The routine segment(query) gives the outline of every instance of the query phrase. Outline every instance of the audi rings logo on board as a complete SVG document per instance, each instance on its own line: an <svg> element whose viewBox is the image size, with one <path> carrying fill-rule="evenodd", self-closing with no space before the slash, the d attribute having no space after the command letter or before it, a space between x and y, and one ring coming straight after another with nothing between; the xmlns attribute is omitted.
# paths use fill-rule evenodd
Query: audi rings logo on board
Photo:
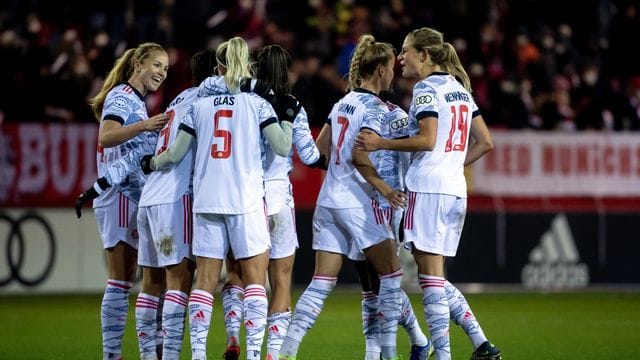
<svg viewBox="0 0 640 360"><path fill-rule="evenodd" d="M0 258L3 251L5 260L0 260L0 287L7 286L14 281L26 286L37 286L46 280L50 274L56 260L56 241L54 232L48 222L41 216L35 213L28 212L18 217L14 217L6 213L0 213Z"/></svg>

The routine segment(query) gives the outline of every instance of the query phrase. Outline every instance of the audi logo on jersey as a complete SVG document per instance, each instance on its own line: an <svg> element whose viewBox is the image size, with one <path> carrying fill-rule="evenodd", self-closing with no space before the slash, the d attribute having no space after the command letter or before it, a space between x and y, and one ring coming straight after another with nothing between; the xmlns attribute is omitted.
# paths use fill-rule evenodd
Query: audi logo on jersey
<svg viewBox="0 0 640 360"><path fill-rule="evenodd" d="M433 99L431 95L421 95L423 96L418 96L415 100L415 105L417 106L423 104L427 104L431 103Z"/></svg>
<svg viewBox="0 0 640 360"><path fill-rule="evenodd" d="M390 122L390 125L391 129L396 130L401 129L408 126L408 117L404 117L404 118L397 119Z"/></svg>
<svg viewBox="0 0 640 360"><path fill-rule="evenodd" d="M5 261L0 261L0 268L6 268L0 271L0 287L6 286L14 281L26 286L37 286L47 279L54 265L56 257L56 240L54 232L48 222L38 214L29 212L17 218L11 216L5 213L0 213L0 240L5 239L4 249L5 255ZM34 254L36 259L46 252L43 261L29 261L30 271L34 269L35 274L27 274L27 262L27 242L31 248L36 247L41 254ZM26 237L33 234L44 235L44 239L35 237ZM37 245L30 244L34 241L40 241Z"/></svg>

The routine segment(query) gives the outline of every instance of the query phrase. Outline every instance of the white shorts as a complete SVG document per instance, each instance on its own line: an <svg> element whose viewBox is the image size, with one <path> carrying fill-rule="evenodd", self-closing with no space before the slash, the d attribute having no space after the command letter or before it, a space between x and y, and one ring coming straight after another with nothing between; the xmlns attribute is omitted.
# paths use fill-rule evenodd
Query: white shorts
<svg viewBox="0 0 640 360"><path fill-rule="evenodd" d="M404 230L405 240L405 248L411 249L411 244L420 251L452 257L456 255L466 214L467 199L450 195L427 193L418 193L409 191L407 208L405 214Z"/></svg>
<svg viewBox="0 0 640 360"><path fill-rule="evenodd" d="M267 218L263 208L247 214L218 214L196 213L194 219L193 254L197 256L218 259L225 259L227 254L231 250L236 260L250 257L266 252L270 247L270 239L267 224Z"/></svg>
<svg viewBox="0 0 640 360"><path fill-rule="evenodd" d="M383 221L389 224L394 238L398 245L400 240L399 234L403 213L403 209L399 209L397 210L390 206L381 208L380 207L374 208L374 212L376 216L376 224ZM352 254L350 258L361 261L366 259L366 258L362 249L357 249L356 254ZM397 245L399 250L400 246Z"/></svg>
<svg viewBox="0 0 640 360"><path fill-rule="evenodd" d="M138 265L152 267L165 267L181 263L184 258L194 260L191 250L193 221L191 196L185 193L181 199L173 203L139 207L138 213L138 228L140 236L138 252Z"/></svg>
<svg viewBox="0 0 640 360"><path fill-rule="evenodd" d="M353 260L364 260L361 249L366 249L383 241L388 238L393 238L393 233L388 223L384 221L377 223L375 210L370 205L362 208L334 209L317 206L313 218L313 249L342 254Z"/></svg>
<svg viewBox="0 0 640 360"><path fill-rule="evenodd" d="M121 241L126 243L135 249L139 248L138 247L137 212L138 210L137 203L121 193L117 194L118 199L109 205L101 207L94 208L94 211L104 249L113 248Z"/></svg>
<svg viewBox="0 0 640 360"><path fill-rule="evenodd" d="M287 206L283 206L277 214L271 215L268 217L269 223L270 241L271 239L270 259L278 259L287 257L294 254L299 245L297 236L295 218L295 209L291 208Z"/></svg>
<svg viewBox="0 0 640 360"><path fill-rule="evenodd" d="M267 215L270 216L279 213L282 209L284 207L294 208L294 202L291 183L286 180L270 180L265 182L265 197L267 208Z"/></svg>

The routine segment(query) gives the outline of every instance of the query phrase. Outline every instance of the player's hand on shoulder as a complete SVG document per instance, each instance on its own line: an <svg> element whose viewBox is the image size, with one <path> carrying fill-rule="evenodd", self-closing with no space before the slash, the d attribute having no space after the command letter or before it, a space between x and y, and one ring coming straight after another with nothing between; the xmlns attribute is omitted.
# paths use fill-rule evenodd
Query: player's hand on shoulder
<svg viewBox="0 0 640 360"><path fill-rule="evenodd" d="M263 98L271 104L274 108L277 101L275 94L267 82L263 81L259 79L251 78L243 78L241 85L241 92L252 92L258 95Z"/></svg>
<svg viewBox="0 0 640 360"><path fill-rule="evenodd" d="M368 129L362 129L357 135L355 141L355 146L357 150L366 151L374 151L380 149L380 145L379 143L381 139L380 136L373 131Z"/></svg>
<svg viewBox="0 0 640 360"><path fill-rule="evenodd" d="M165 113L161 113L150 117L150 118L143 121L143 123L145 131L158 131L164 127L167 123L169 120L169 116Z"/></svg>
<svg viewBox="0 0 640 360"><path fill-rule="evenodd" d="M292 95L288 94L277 95L277 103L274 108L280 121L284 121L293 122L297 116L303 105Z"/></svg>

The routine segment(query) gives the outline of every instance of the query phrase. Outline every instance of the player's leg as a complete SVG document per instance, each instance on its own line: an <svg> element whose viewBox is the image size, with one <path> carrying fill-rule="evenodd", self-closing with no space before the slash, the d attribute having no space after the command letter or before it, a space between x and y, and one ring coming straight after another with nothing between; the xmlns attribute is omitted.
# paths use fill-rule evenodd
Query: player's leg
<svg viewBox="0 0 640 360"><path fill-rule="evenodd" d="M239 341L243 316L244 286L241 277L240 265L231 254L225 259L226 275L226 281L221 291L222 304L224 313L224 321L227 338L225 351L222 357L226 360L235 360L240 358L241 348Z"/></svg>
<svg viewBox="0 0 640 360"><path fill-rule="evenodd" d="M366 260L354 260L353 263L356 269L362 289L361 310L363 333L365 340L365 360L379 360L381 355L380 340L380 329L377 315L378 305L378 298L377 294L379 287L379 280L373 269L371 269Z"/></svg>
<svg viewBox="0 0 640 360"><path fill-rule="evenodd" d="M213 295L218 283L224 257L228 250L228 242L226 226L223 215L196 213L194 219L193 253L196 257L197 274L195 284L189 298L188 310L192 357L193 360L206 359L206 347L211 321L211 315L213 307Z"/></svg>
<svg viewBox="0 0 640 360"><path fill-rule="evenodd" d="M157 349L158 337L161 337L157 330L157 316L163 312L160 306L160 297L165 288L165 269L159 266L157 253L149 219L154 216L153 211L148 207L143 207L138 209L138 219L137 217L139 239L138 256L138 263L142 268L142 286L137 298L135 310L136 332L139 349L139 355L141 360L151 360L158 359Z"/></svg>
<svg viewBox="0 0 640 360"><path fill-rule="evenodd" d="M397 256L394 239L388 238L379 243L364 249L367 260L379 275L380 283L378 297L378 320L380 324L380 341L382 356L383 359L393 359L397 357L396 341L398 322L400 316L402 301L401 290L400 286L403 273Z"/></svg>
<svg viewBox="0 0 640 360"><path fill-rule="evenodd" d="M270 245L268 226L263 208L253 212L239 215L226 215L226 222L229 230L230 244L235 258L239 261L242 275L242 280L245 285L243 308L243 316L245 328L246 360L259 360L261 356L261 351L267 319L268 301L265 286L266 275L269 258L268 252Z"/></svg>
<svg viewBox="0 0 640 360"><path fill-rule="evenodd" d="M101 319L103 359L121 359L122 339L125 330L129 301L129 293L135 279L137 267L137 249L138 243L136 233L136 227L137 205L124 196L120 195L118 200L111 205L95 209L97 223L106 254L108 270L108 279L101 305Z"/></svg>
<svg viewBox="0 0 640 360"><path fill-rule="evenodd" d="M269 227L271 244L268 274L271 291L267 321L267 353L266 360L277 360L291 319L291 288L293 264L298 243L295 224L295 210L287 206L282 206L279 212L269 216Z"/></svg>
<svg viewBox="0 0 640 360"><path fill-rule="evenodd" d="M423 293L423 308L437 359L451 359L449 335L449 308L444 285L445 280L444 275L445 238L442 236L446 231L448 225L446 219L449 212L450 204L446 202L445 195L409 192L409 203L404 225L405 241L412 246L412 252L418 267L419 282Z"/></svg>
<svg viewBox="0 0 640 360"><path fill-rule="evenodd" d="M303 338L315 323L324 306L326 299L337 283L337 277L343 262L343 255L341 254L319 250L315 253L315 266L314 275L311 281L303 293L297 301L290 325L280 351L279 359L293 359L297 356L298 349Z"/></svg>
<svg viewBox="0 0 640 360"><path fill-rule="evenodd" d="M315 266L313 278L303 293L297 301L293 315L279 354L279 359L295 359L301 342L309 329L313 326L324 306L326 299L337 283L337 277L343 263L345 255L349 253L350 245L347 232L336 223L340 216L335 210L318 206L315 211L313 219L313 248L315 252Z"/></svg>
<svg viewBox="0 0 640 360"><path fill-rule="evenodd" d="M445 281L445 289L451 314L451 319L464 330L471 342L474 348L472 359L500 359L500 350L488 340L467 301L464 295L452 284L448 281Z"/></svg>
<svg viewBox="0 0 640 360"><path fill-rule="evenodd" d="M135 308L136 330L138 341L140 357L141 360L153 360L158 359L156 349L158 333L157 330L157 321L158 313L162 311L160 307L160 298L165 287L165 270L162 268L158 268L143 266L142 271L142 286L141 291L138 295Z"/></svg>
<svg viewBox="0 0 640 360"><path fill-rule="evenodd" d="M164 268L166 276L166 289L164 304L162 308L162 360L178 360L181 351L184 334L184 326L188 303L188 295L191 290L195 268L195 258L192 253L192 224L193 218L191 209L191 198L190 194L184 194L182 198L174 203L157 205L148 207L149 211L155 211L149 219L153 239L160 245L155 251L158 258L158 264ZM147 211L145 206L139 211Z"/></svg>
<svg viewBox="0 0 640 360"><path fill-rule="evenodd" d="M185 329L184 329L188 303L189 299L188 295L191 290L195 268L195 262L188 258L184 258L179 264L167 266L166 271L167 290L165 296L165 301L162 310L163 355L163 360L177 360L181 352Z"/></svg>

